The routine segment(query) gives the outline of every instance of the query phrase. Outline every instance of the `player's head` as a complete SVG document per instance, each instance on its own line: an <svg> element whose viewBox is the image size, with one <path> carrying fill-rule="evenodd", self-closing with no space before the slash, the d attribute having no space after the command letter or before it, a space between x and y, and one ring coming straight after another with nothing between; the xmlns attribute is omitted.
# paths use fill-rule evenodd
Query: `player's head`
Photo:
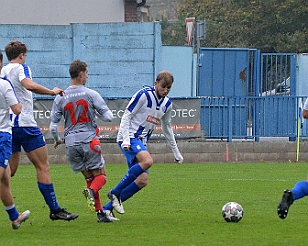
<svg viewBox="0 0 308 246"><path fill-rule="evenodd" d="M86 63L80 60L74 60L70 65L69 71L71 78L79 81L83 84L85 84L88 77L88 67Z"/></svg>
<svg viewBox="0 0 308 246"><path fill-rule="evenodd" d="M15 40L16 41L10 41L5 47L5 52L8 60L10 61L19 57L20 55L20 59L23 61L21 63L25 62L25 59L27 51L27 46L23 43L19 41Z"/></svg>
<svg viewBox="0 0 308 246"><path fill-rule="evenodd" d="M172 85L174 81L174 77L173 76L170 72L166 71L162 71L157 75L156 80L154 83L155 87L155 91L158 97L158 98L162 98L166 96L167 96L171 89Z"/></svg>

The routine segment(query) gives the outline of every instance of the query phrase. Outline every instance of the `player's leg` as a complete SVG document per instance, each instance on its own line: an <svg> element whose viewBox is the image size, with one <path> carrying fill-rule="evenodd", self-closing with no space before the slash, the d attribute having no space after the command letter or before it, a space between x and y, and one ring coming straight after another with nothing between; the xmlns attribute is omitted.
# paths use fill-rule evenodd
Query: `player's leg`
<svg viewBox="0 0 308 246"><path fill-rule="evenodd" d="M47 149L46 145L41 147L40 147L29 152L26 152L26 154L29 159L33 164L34 165L36 170L37 180L40 183L47 184L51 184L52 182L50 175L50 165L48 161L48 156Z"/></svg>
<svg viewBox="0 0 308 246"><path fill-rule="evenodd" d="M83 193L87 200L89 209L92 211L97 211L102 210L101 202L100 199L99 194L99 190L105 185L106 181L106 177L105 168L102 169L90 170L89 171L85 170L81 172L84 176L88 187L83 190Z"/></svg>
<svg viewBox="0 0 308 246"><path fill-rule="evenodd" d="M99 196L99 190L105 185L106 181L106 175L105 162L103 156L101 155L101 151L100 142L98 138L94 138L90 143L85 144L79 147L80 159L78 162L79 169L85 177L87 185L87 188L82 191L86 197L91 210L101 211L102 208ZM75 165L76 163L76 159L77 158L73 157L69 159L75 159ZM92 204L93 200L95 203L95 208Z"/></svg>
<svg viewBox="0 0 308 246"><path fill-rule="evenodd" d="M22 222L26 221L30 215L30 211L28 210L24 211L24 212L19 214L16 207L14 203L14 199L12 195L10 184L11 173L10 172L10 168L8 165L6 169L0 166L0 174L1 178L0 189L1 200L8 215L10 220L11 220L13 229L19 229L20 226Z"/></svg>
<svg viewBox="0 0 308 246"><path fill-rule="evenodd" d="M113 208L119 213L122 214L124 213L124 209L122 205L121 196L122 191L127 187L133 183L137 178L140 175L150 168L153 163L152 157L151 156L147 149L139 139L131 139L131 145L129 150L125 150L121 148L121 141L118 144L126 158L129 166L129 169L125 175L120 181L115 188L112 189L108 194L109 199L112 201Z"/></svg>
<svg viewBox="0 0 308 246"><path fill-rule="evenodd" d="M124 176L117 185L113 190L112 188L112 194L120 195L123 190L129 185L137 179L137 177L150 168L153 162L152 158L150 154L147 150L144 150L138 153L136 156L138 162L133 165ZM141 184L141 179L140 182Z"/></svg>
<svg viewBox="0 0 308 246"><path fill-rule="evenodd" d="M298 181L291 190L287 190L287 189L284 191L280 202L278 205L277 209L278 215L281 219L285 219L287 217L289 210L290 206L292 205L294 201L302 198L308 195L308 181Z"/></svg>
<svg viewBox="0 0 308 246"><path fill-rule="evenodd" d="M308 195L308 182L306 181L301 181L297 182L294 186L291 191L292 191L292 197L293 201L296 200L300 199Z"/></svg>
<svg viewBox="0 0 308 246"><path fill-rule="evenodd" d="M73 214L68 212L60 207L57 201L56 195L52 181L50 175L50 166L48 160L48 154L47 150L46 143L43 136L38 127L33 127L29 128L24 128L24 138L22 141L22 146L24 149L28 158L33 164L35 166L38 184L38 188L43 196L46 203L49 207L50 211L50 218L53 220L59 220L57 219L66 220L73 220L78 218L78 214Z"/></svg>
<svg viewBox="0 0 308 246"><path fill-rule="evenodd" d="M12 177L16 174L18 167L20 159L21 153L20 151L16 152L15 152L11 155L9 163L11 171L11 175Z"/></svg>

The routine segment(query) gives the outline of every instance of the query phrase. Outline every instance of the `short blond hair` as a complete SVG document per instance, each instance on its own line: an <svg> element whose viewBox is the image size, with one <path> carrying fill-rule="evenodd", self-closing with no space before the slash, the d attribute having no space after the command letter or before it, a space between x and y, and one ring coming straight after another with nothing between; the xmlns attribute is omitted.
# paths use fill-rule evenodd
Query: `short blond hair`
<svg viewBox="0 0 308 246"><path fill-rule="evenodd" d="M156 78L156 81L159 82L163 80L164 81L168 84L172 84L174 82L174 78L172 74L170 72L163 70L165 71L161 71L160 74L159 72Z"/></svg>

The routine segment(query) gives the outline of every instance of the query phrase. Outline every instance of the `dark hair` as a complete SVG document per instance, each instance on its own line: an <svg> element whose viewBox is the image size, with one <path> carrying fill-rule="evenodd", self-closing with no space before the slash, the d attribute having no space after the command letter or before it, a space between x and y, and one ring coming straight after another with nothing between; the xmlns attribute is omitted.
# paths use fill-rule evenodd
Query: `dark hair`
<svg viewBox="0 0 308 246"><path fill-rule="evenodd" d="M69 71L71 78L75 78L78 77L79 73L81 72L85 72L87 67L88 67L86 63L80 60L73 60L75 61L71 62L70 66Z"/></svg>
<svg viewBox="0 0 308 246"><path fill-rule="evenodd" d="M5 52L8 60L10 61L16 58L22 53L26 54L27 52L27 47L24 43L15 40L8 43L5 47Z"/></svg>
<svg viewBox="0 0 308 246"><path fill-rule="evenodd" d="M1 51L0 52L0 61L3 61L3 55Z"/></svg>

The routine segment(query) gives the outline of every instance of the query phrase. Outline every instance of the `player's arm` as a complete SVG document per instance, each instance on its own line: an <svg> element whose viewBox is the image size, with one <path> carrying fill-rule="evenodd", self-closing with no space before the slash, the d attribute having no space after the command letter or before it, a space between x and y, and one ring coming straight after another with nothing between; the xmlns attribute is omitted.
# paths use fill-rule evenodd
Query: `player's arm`
<svg viewBox="0 0 308 246"><path fill-rule="evenodd" d="M59 135L58 128L58 123L52 122L50 124L50 129L52 136L54 140L54 148L57 148L61 143L62 145L63 141Z"/></svg>
<svg viewBox="0 0 308 246"><path fill-rule="evenodd" d="M113 115L111 111L109 110L108 110L103 113L99 113L101 112L96 111L96 116L103 121L110 122L113 120Z"/></svg>
<svg viewBox="0 0 308 246"><path fill-rule="evenodd" d="M5 94L6 100L10 106L10 107L12 111L15 115L19 115L21 113L22 109L22 105L19 101L16 95L14 88L11 84L7 84L8 86L8 87Z"/></svg>
<svg viewBox="0 0 308 246"><path fill-rule="evenodd" d="M121 146L124 150L128 150L130 147L130 142L129 129L131 120L133 116L133 115L137 115L141 107L147 103L147 98L145 94L141 91L138 91L131 99L127 106L121 119L120 127L121 133L123 137L123 142Z"/></svg>
<svg viewBox="0 0 308 246"><path fill-rule="evenodd" d="M171 148L173 153L175 157L175 162L177 163L181 163L183 162L183 158L178 148L174 135L171 124L171 110L168 110L161 120L161 124L163 133L167 141L167 142Z"/></svg>
<svg viewBox="0 0 308 246"><path fill-rule="evenodd" d="M113 115L111 111L108 107L104 99L97 93L94 94L96 94L94 98L95 114L97 117L103 121L110 122L113 120Z"/></svg>
<svg viewBox="0 0 308 246"><path fill-rule="evenodd" d="M10 107L13 112L15 115L19 115L21 112L22 108L22 104L20 103L16 103L18 104L11 105Z"/></svg>
<svg viewBox="0 0 308 246"><path fill-rule="evenodd" d="M302 109L302 114L303 118L308 119L308 98L307 98L304 104L303 111Z"/></svg>
<svg viewBox="0 0 308 246"><path fill-rule="evenodd" d="M124 113L121 119L120 127L123 138L123 142L122 142L121 146L124 150L128 150L130 147L129 127L132 116L132 113L127 109L125 109Z"/></svg>
<svg viewBox="0 0 308 246"><path fill-rule="evenodd" d="M51 117L50 129L52 136L54 140L54 148L56 148L61 144L64 142L61 138L59 134L58 127L58 121L59 123L62 116L62 114L60 110L58 110L57 103L59 96L57 96L54 101L52 106L51 115L50 119Z"/></svg>
<svg viewBox="0 0 308 246"><path fill-rule="evenodd" d="M28 90L35 93L39 94L54 95L58 95L58 94L62 96L64 93L65 92L61 89L57 87L53 88L52 90L45 87L33 81L29 78L24 78L21 82L24 87Z"/></svg>

